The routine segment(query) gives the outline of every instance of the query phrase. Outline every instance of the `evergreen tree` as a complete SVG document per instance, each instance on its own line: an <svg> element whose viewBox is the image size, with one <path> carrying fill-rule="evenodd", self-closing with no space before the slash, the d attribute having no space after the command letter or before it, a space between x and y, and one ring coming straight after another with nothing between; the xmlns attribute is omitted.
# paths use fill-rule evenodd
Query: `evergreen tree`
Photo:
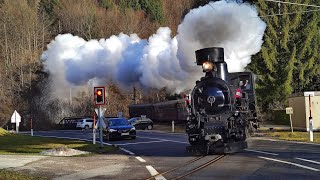
<svg viewBox="0 0 320 180"><path fill-rule="evenodd" d="M98 1L100 6L106 9L112 8L114 5L114 1L112 0L100 0Z"/></svg>
<svg viewBox="0 0 320 180"><path fill-rule="evenodd" d="M163 11L161 1L157 0L140 0L141 8L149 15L151 19L162 24L166 21L165 20Z"/></svg>
<svg viewBox="0 0 320 180"><path fill-rule="evenodd" d="M54 11L54 6L57 6L59 4L59 0L41 0L39 4L40 10L46 12L44 13L48 14L51 19L54 19L55 17L54 13L53 9Z"/></svg>
<svg viewBox="0 0 320 180"><path fill-rule="evenodd" d="M258 100L261 104L264 111L276 108L283 108L286 104L288 96L293 92L298 92L309 89L315 88L314 84L315 78L313 77L319 76L319 34L318 30L319 22L319 12L301 13L288 14L294 12L299 12L309 10L310 8L303 6L276 3L272 2L267 2L263 0L259 0L255 2L260 15L267 24L267 28L264 37L264 43L261 52L254 56L249 68L257 75L257 84L256 91L258 95ZM320 4L318 0L298 0L297 3L314 4ZM284 15L274 16L279 13Z"/></svg>
<svg viewBox="0 0 320 180"><path fill-rule="evenodd" d="M120 8L124 10L124 9L129 8L133 8L135 10L140 10L141 8L140 1L138 0L120 0L119 3Z"/></svg>

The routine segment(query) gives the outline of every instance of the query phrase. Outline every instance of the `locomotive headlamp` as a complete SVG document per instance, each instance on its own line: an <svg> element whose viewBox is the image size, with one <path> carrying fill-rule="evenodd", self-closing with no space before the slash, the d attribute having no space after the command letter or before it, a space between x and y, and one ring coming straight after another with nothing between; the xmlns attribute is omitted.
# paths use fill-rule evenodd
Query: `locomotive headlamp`
<svg viewBox="0 0 320 180"><path fill-rule="evenodd" d="M214 66L214 64L212 62L208 61L206 63L205 61L202 65L203 71L205 72L209 72L213 70Z"/></svg>

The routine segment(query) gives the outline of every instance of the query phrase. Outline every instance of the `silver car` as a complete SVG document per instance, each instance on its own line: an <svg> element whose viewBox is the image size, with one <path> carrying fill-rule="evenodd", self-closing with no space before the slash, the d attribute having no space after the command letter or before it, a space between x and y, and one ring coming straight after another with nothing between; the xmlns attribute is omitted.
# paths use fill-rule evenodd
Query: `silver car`
<svg viewBox="0 0 320 180"><path fill-rule="evenodd" d="M76 127L79 128L89 130L87 129L92 129L93 125L93 119L91 118L83 118L85 119L78 120Z"/></svg>

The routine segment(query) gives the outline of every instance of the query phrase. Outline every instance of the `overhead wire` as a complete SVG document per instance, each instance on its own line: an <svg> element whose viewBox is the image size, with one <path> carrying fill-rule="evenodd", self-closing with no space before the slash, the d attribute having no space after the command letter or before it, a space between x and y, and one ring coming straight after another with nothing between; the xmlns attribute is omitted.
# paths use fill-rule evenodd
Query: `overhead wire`
<svg viewBox="0 0 320 180"><path fill-rule="evenodd" d="M264 1L271 2L272 2L284 4L297 5L301 6L314 7L320 8L320 6L316 5L310 4L297 3L284 1L276 0L266 0Z"/></svg>
<svg viewBox="0 0 320 180"><path fill-rule="evenodd" d="M253 17L251 18L256 18L271 17L276 16L289 15L303 13L314 12L318 12L320 11L320 7L320 6L310 4L306 4L298 3L288 2L276 0L266 0L264 1L270 2L286 4L297 5L311 7L315 7L319 8L319 9L317 9L301 11L294 12L282 13L275 14L262 16ZM213 6L212 7L211 3L208 3L210 7L214 10L215 10Z"/></svg>
<svg viewBox="0 0 320 180"><path fill-rule="evenodd" d="M316 9L312 10L300 11L294 12L284 13L270 15L260 16L257 17L271 17L276 16L289 15L302 13L315 12L319 12L320 10L320 9Z"/></svg>
<svg viewBox="0 0 320 180"><path fill-rule="evenodd" d="M320 6L311 4L307 4L299 3L289 2L277 0L265 0L266 2L270 2L279 3L279 5L282 4L296 5L301 6L314 7L319 8L319 9L315 9L302 11L292 12L285 13L281 13L270 15L260 16L258 16L262 18L265 17L270 17L277 16L288 15L304 13L313 12L318 12L320 11Z"/></svg>

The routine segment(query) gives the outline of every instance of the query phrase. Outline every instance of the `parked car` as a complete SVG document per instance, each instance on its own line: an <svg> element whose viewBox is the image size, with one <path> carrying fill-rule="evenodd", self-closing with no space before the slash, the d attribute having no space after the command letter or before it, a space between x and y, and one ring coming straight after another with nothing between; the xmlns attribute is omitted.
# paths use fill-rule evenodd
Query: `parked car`
<svg viewBox="0 0 320 180"><path fill-rule="evenodd" d="M135 118L131 118L129 121L129 123L135 127L137 129L141 129L145 130L146 129L150 130L153 129L153 121L151 119L144 117L133 117Z"/></svg>
<svg viewBox="0 0 320 180"><path fill-rule="evenodd" d="M93 126L93 121L95 121L91 118L83 118L85 119L78 120L76 127L78 128L85 129L87 130L92 128Z"/></svg>
<svg viewBox="0 0 320 180"><path fill-rule="evenodd" d="M58 128L61 129L77 129L77 122L81 120L87 118L85 117L64 117L58 124Z"/></svg>
<svg viewBox="0 0 320 180"><path fill-rule="evenodd" d="M118 138L128 138L135 139L136 137L136 130L134 126L130 125L127 119L123 118L108 118L110 119L106 119L106 122L107 128L103 130L104 137L107 141L111 141Z"/></svg>

